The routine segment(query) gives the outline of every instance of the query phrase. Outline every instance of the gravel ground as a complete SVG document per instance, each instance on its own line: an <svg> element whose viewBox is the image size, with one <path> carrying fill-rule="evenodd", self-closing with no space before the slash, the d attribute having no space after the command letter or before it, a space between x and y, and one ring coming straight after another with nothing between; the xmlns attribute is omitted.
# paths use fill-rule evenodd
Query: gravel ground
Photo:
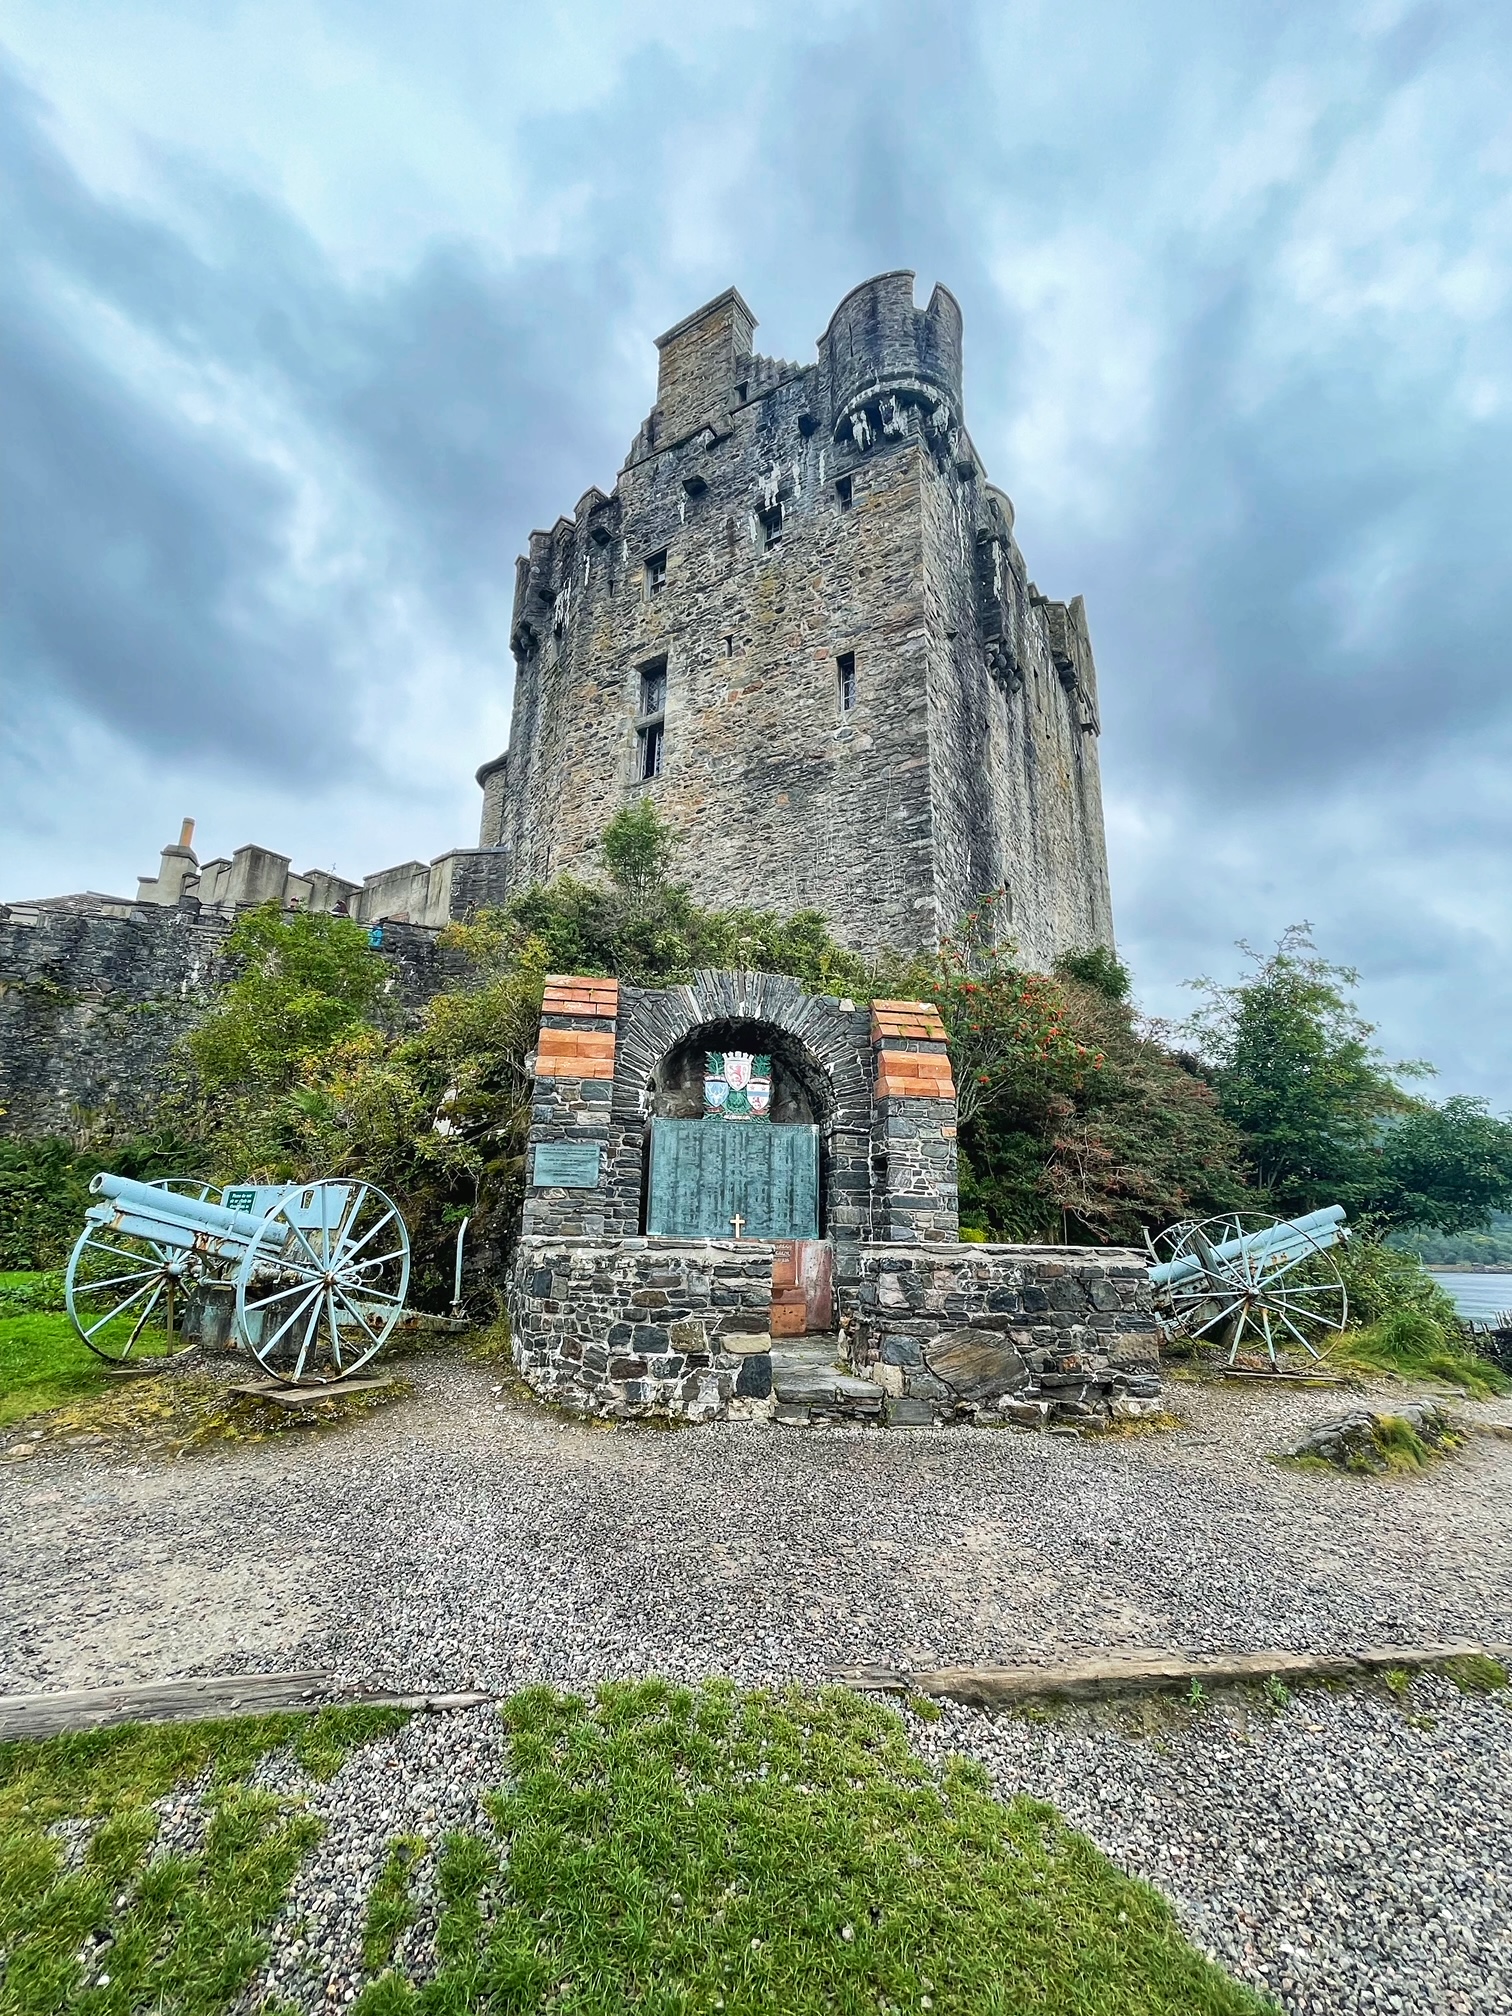
<svg viewBox="0 0 1512 2016"><path fill-rule="evenodd" d="M1305 2016L1371 2016L1387 2011L1451 2016L1512 2011L1512 1705L1507 1695L1463 1696L1446 1680L1425 1675L1401 1703L1379 1688L1305 1692L1280 1714L1222 1704L1169 1714L1161 1734L1133 1734L1113 1714L1066 1716L1044 1723L953 1708L914 1739L927 1756L959 1751L983 1761L1005 1795L1022 1789L1052 1802L1124 1869L1155 1884L1172 1900L1190 1940L1229 1970Z"/></svg>
<svg viewBox="0 0 1512 2016"><path fill-rule="evenodd" d="M1347 1649L1368 1642L1463 1635L1512 1642L1512 1551L1505 1536L1512 1442L1481 1439L1426 1477L1378 1480L1283 1472L1264 1459L1341 1402L1331 1393L1175 1386L1185 1426L1167 1435L1098 1442L991 1430L794 1430L755 1424L611 1431L564 1420L498 1392L484 1371L439 1353L415 1359L416 1399L333 1431L144 1466L78 1449L6 1467L7 1520L0 1546L0 1691L89 1685L183 1673L330 1665L346 1677L440 1690L636 1674L815 1677L834 1663L1054 1659L1088 1647Z"/></svg>
<svg viewBox="0 0 1512 2016"><path fill-rule="evenodd" d="M484 1371L440 1352L415 1359L416 1399L333 1432L148 1465L84 1449L8 1465L0 1563L0 1691L79 1686L197 1672L329 1666L345 1677L434 1690L641 1674L815 1679L833 1664L1057 1659L1088 1648L1329 1649L1454 1635L1512 1642L1512 1550L1506 1542L1512 1442L1480 1438L1427 1476L1378 1480L1281 1471L1265 1459L1343 1403L1336 1393L1173 1386L1182 1427L1163 1436L1097 1442L1003 1431L789 1430L754 1425L612 1431L563 1420L511 1397ZM1302 2012L1512 2010L1503 1946L1512 1917L1512 1722L1503 1701L1464 1700L1426 1679L1417 1688L1432 1729L1377 1694L1316 1695L1244 1729L1220 1708L1151 1740L1083 1722L994 1721L953 1710L918 1740L954 1744L1055 1803L1121 1861L1171 1894L1195 1940ZM367 1892L391 1836L479 1824L479 1796L499 1778L498 1724L487 1711L418 1719L308 1793L331 1830L298 1879L265 1982L307 2008L338 2006L352 1986ZM424 1907L401 1957L426 1972L435 1913Z"/></svg>
<svg viewBox="0 0 1512 2016"><path fill-rule="evenodd" d="M1193 1944L1300 2016L1478 2016L1512 2009L1512 1705L1507 1696L1469 1697L1430 1675L1399 1702L1382 1689L1308 1690L1279 1712L1220 1701L1198 1713L1165 1704L1063 1713L1048 1721L947 1708L939 1723L908 1722L915 1745L934 1764L955 1752L984 1762L1005 1797L1022 1790L1051 1801L1121 1866L1167 1894ZM275 1996L309 2013L343 2005L363 1986L361 1944L368 1897L394 1835L418 1836L428 1845L413 1874L417 1917L395 1956L413 1980L435 1971L436 1850L448 1829L489 1830L482 1799L505 1775L500 1722L491 1708L423 1717L353 1753L330 1782L309 1782L284 1752L262 1765L256 1782L303 1797L327 1826L273 1929L270 1956L242 1998L247 2016ZM194 1849L203 1834L198 1799L192 1790L163 1803L161 1848Z"/></svg>

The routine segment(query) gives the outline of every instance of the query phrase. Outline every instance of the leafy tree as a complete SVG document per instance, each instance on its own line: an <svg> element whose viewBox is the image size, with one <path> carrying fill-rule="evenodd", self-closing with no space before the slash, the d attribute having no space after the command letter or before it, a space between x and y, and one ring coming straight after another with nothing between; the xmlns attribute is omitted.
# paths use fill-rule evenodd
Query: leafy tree
<svg viewBox="0 0 1512 2016"><path fill-rule="evenodd" d="M1385 1130L1378 1147L1377 1191L1367 1206L1377 1220L1392 1228L1420 1228L1445 1233L1484 1229L1494 1214L1512 1202L1512 1122L1492 1116L1484 1099L1455 1096L1437 1106L1417 1101Z"/></svg>
<svg viewBox="0 0 1512 2016"><path fill-rule="evenodd" d="M884 972L889 992L933 1002L944 1025L956 1081L959 1121L964 1127L986 1112L1050 1096L1053 1089L1071 1085L1088 1070L1101 1069L1101 1060L1069 1030L1063 992L1052 978L1027 972L1018 963L1015 946L996 938L996 898L988 894L939 947L892 972Z"/></svg>
<svg viewBox="0 0 1512 2016"><path fill-rule="evenodd" d="M743 907L709 911L696 904L687 886L670 879L678 844L674 830L661 820L650 800L644 798L614 815L599 844L609 880L595 884L567 876L525 892L482 921L497 959L535 961L549 971L614 975L636 984L659 985L688 979L698 968L744 968L792 975L812 991L868 998L874 990L868 962L836 945L820 912L802 911L787 918Z"/></svg>
<svg viewBox="0 0 1512 2016"><path fill-rule="evenodd" d="M667 891L678 844L675 830L660 818L653 801L644 795L614 815L601 836L600 847L609 879L628 905L652 903Z"/></svg>
<svg viewBox="0 0 1512 2016"><path fill-rule="evenodd" d="M1359 975L1319 958L1306 926L1296 926L1264 960L1251 952L1254 974L1233 987L1198 982L1208 1001L1191 1026L1206 1048L1223 1113L1241 1132L1247 1164L1277 1210L1290 1214L1334 1202L1370 1219L1377 1233L1413 1227L1452 1231L1488 1225L1492 1213L1512 1201L1512 1123L1491 1115L1484 1101L1460 1096L1438 1105L1411 1094L1401 1081L1432 1074L1425 1063L1387 1063L1353 1001Z"/></svg>
<svg viewBox="0 0 1512 2016"><path fill-rule="evenodd" d="M1291 926L1266 958L1243 946L1255 969L1249 978L1226 987L1205 979L1192 983L1208 998L1189 1026L1208 1062L1222 1112L1240 1132L1252 1177L1284 1214L1299 1213L1335 1201L1357 1209L1376 1193L1380 1143L1385 1125L1411 1111L1412 1102L1399 1081L1428 1072L1422 1063L1389 1063L1372 1040L1375 1028L1361 1017L1353 1000L1359 974L1318 957L1307 925Z"/></svg>
<svg viewBox="0 0 1512 2016"><path fill-rule="evenodd" d="M387 968L369 945L366 929L349 919L312 912L285 913L271 900L239 918L227 940L227 954L241 964L238 976L224 988L214 1006L186 1040L201 1089L210 1100L223 1091L277 1093L293 1085L305 1060L369 1017L382 992Z"/></svg>
<svg viewBox="0 0 1512 2016"><path fill-rule="evenodd" d="M1129 970L1111 949L1103 946L1095 946L1063 955L1056 963L1056 974L1116 1002L1129 1000L1132 987L1132 977Z"/></svg>
<svg viewBox="0 0 1512 2016"><path fill-rule="evenodd" d="M1234 1205L1246 1196L1237 1141L1195 1059L1174 1056L1160 1030L1140 1022L1130 1004L1128 971L1103 947L1067 956L1050 977L1024 972L1012 946L995 938L995 902L985 898L940 949L885 977L890 989L934 1000L945 1022L960 1097L962 1223L1016 1241L1138 1242L1146 1229Z"/></svg>

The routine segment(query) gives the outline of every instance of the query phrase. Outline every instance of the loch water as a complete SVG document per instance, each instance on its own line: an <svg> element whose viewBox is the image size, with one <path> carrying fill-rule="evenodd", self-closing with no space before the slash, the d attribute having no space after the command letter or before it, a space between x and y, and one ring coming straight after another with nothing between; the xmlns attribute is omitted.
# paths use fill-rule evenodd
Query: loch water
<svg viewBox="0 0 1512 2016"><path fill-rule="evenodd" d="M1505 1312L1512 1311L1512 1273L1455 1272L1430 1269L1436 1281L1454 1301L1461 1317L1474 1323L1488 1324Z"/></svg>

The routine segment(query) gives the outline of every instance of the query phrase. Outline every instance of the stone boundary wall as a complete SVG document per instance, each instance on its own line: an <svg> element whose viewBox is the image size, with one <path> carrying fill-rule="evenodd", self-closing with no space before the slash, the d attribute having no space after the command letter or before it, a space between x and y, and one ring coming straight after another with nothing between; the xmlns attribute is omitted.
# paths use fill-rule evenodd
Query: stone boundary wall
<svg viewBox="0 0 1512 2016"><path fill-rule="evenodd" d="M230 976L225 946L235 919L218 912L204 916L191 898L181 907L144 905L121 917L63 908L0 907L0 1133L25 1137L68 1132L74 1108L114 1112L127 1127L152 1125L158 1103L174 1081L177 1041L202 1016L217 986ZM403 1015L412 1015L435 993L458 982L468 970L463 955L438 949L434 930L386 923L382 953L391 968L387 996Z"/></svg>
<svg viewBox="0 0 1512 2016"><path fill-rule="evenodd" d="M507 1290L515 1366L537 1397L583 1412L612 1417L671 1415L698 1421L729 1415L767 1415L772 1411L770 1337L773 1249L769 1242L523 1237L516 1247Z"/></svg>
<svg viewBox="0 0 1512 2016"><path fill-rule="evenodd" d="M935 1417L994 1415L1023 1422L1096 1420L1158 1411L1160 1391L1158 1345L1145 1257L1134 1250L965 1244L945 1246L878 1246L862 1248L860 1280L845 1317L851 1363L895 1398L920 1403Z"/></svg>

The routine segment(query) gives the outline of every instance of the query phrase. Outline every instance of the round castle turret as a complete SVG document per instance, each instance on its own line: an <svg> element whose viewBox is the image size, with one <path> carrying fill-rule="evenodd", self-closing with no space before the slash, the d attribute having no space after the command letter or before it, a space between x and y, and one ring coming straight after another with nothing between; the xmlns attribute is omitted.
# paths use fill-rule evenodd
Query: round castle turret
<svg viewBox="0 0 1512 2016"><path fill-rule="evenodd" d="M953 295L937 284L924 311L914 308L914 273L899 270L865 281L843 299L819 343L831 379L835 440L854 434L858 416L871 435L887 430L898 406L917 406L933 419L933 433L959 426L962 416L962 316Z"/></svg>

